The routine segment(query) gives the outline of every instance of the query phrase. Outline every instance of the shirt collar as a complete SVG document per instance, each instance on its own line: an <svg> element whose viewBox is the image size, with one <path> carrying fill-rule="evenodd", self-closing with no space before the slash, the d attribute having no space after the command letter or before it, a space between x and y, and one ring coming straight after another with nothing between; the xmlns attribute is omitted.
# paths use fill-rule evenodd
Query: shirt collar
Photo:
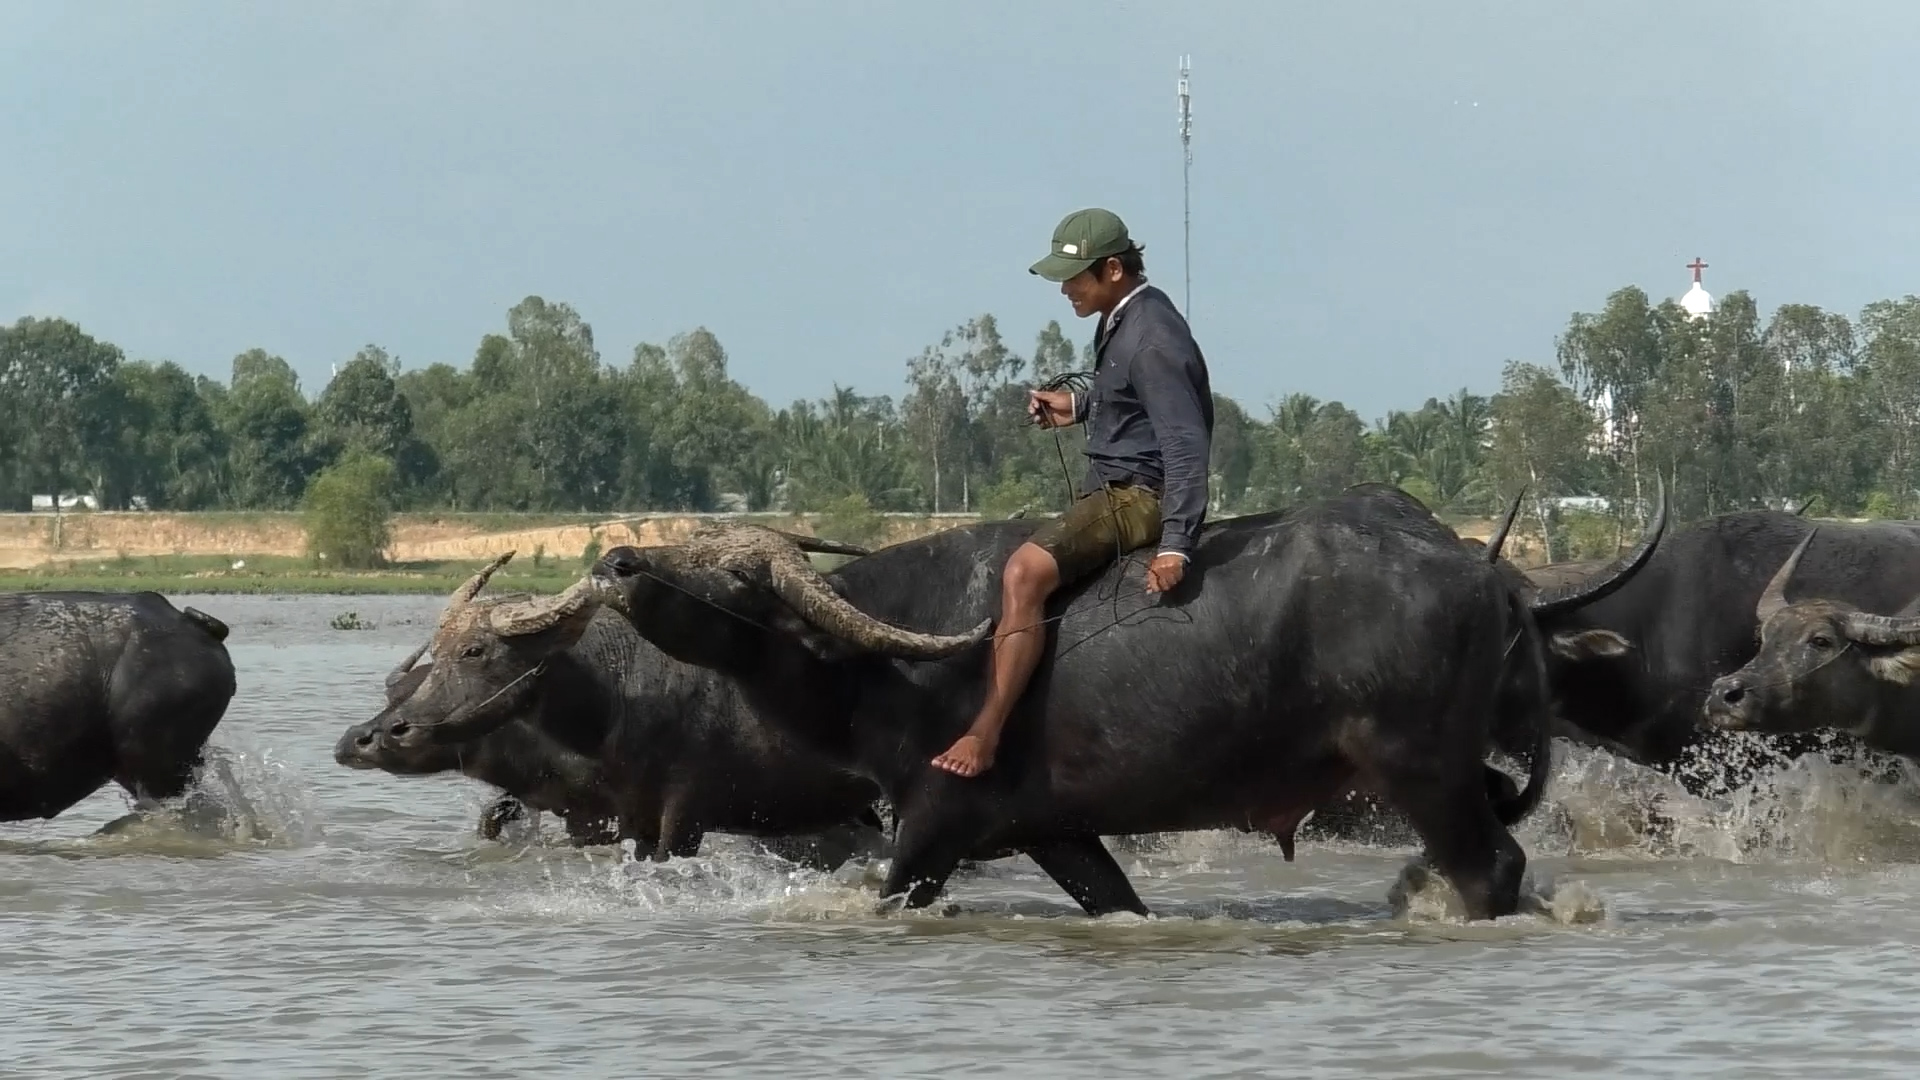
<svg viewBox="0 0 1920 1080"><path fill-rule="evenodd" d="M1148 282L1143 280L1138 285L1117 303L1108 318L1109 327L1119 319L1121 313L1130 301L1148 287Z"/></svg>
<svg viewBox="0 0 1920 1080"><path fill-rule="evenodd" d="M1144 280L1118 302L1110 313L1106 315L1097 331L1096 340L1102 344L1108 339L1123 310L1129 302L1147 288L1149 283Z"/></svg>

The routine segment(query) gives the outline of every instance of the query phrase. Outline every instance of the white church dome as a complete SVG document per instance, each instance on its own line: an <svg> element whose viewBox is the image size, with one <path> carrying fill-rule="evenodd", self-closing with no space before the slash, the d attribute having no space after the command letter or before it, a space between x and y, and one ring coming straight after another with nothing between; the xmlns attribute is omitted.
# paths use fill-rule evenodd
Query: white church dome
<svg viewBox="0 0 1920 1080"><path fill-rule="evenodd" d="M1714 308L1713 298L1701 285L1701 271L1709 265L1697 258L1687 266L1693 271L1693 283L1688 292L1680 299L1679 304L1691 319L1701 319L1711 314Z"/></svg>

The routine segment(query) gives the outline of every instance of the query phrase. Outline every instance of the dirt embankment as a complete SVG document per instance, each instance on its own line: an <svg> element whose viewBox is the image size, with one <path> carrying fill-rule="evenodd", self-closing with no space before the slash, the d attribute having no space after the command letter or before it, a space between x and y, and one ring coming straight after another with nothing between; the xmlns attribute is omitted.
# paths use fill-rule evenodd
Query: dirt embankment
<svg viewBox="0 0 1920 1080"><path fill-rule="evenodd" d="M58 563L157 556L298 557L306 554L306 539L300 516L293 513L85 513L0 514L0 568L23 569ZM541 550L556 558L578 558L596 538L601 549L622 544L644 545L676 542L718 515L651 514L556 525L548 517L517 528L509 515L482 515L478 522L432 515L401 515L394 520L389 558L403 562L464 560L483 561L510 549L527 556ZM976 519L966 515L917 516L886 516L883 543L896 542ZM803 533L815 533L815 522L803 515L748 515L737 518Z"/></svg>
<svg viewBox="0 0 1920 1080"><path fill-rule="evenodd" d="M0 568L21 569L60 563L155 556L300 557L307 552L300 515L292 513L190 513L88 512L61 514L0 514ZM596 538L601 549L624 544L639 546L677 542L719 515L650 514L553 525L551 517L515 527L511 515L477 515L471 522L444 515L400 515L394 522L389 558L402 562L441 561L484 561L510 549L527 556L539 551L556 558L578 558ZM976 520L974 515L886 515L881 543L894 543ZM727 515L801 533L815 533L818 522L811 515ZM1492 522L1471 521L1456 526L1462 536L1486 539L1492 531ZM1526 546L1517 536L1510 552L1519 556Z"/></svg>

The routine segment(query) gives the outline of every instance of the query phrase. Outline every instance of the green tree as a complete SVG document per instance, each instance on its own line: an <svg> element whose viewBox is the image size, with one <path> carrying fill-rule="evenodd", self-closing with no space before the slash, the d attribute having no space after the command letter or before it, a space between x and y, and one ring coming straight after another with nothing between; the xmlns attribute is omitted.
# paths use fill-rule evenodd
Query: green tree
<svg viewBox="0 0 1920 1080"><path fill-rule="evenodd" d="M919 356L907 362L909 392L903 409L909 434L915 445L930 496L930 508L934 514L964 505L964 494L948 494L956 489L964 490L966 431L969 422L965 395L956 371L956 359L940 346L930 346Z"/></svg>
<svg viewBox="0 0 1920 1080"><path fill-rule="evenodd" d="M1860 400L1877 427L1879 488L1889 496L1901 517L1914 516L1916 484L1920 484L1920 297L1909 296L1901 300L1876 302L1862 312L1861 325L1864 341L1858 364L1861 387Z"/></svg>
<svg viewBox="0 0 1920 1080"><path fill-rule="evenodd" d="M297 377L283 359L256 349L240 355L234 360L232 385L220 401L219 421L229 449L227 503L236 506L265 509L293 508L300 498L313 467L308 447L309 405L299 392Z"/></svg>
<svg viewBox="0 0 1920 1080"><path fill-rule="evenodd" d="M123 355L115 345L98 341L67 320L28 318L0 331L0 397L6 401L5 439L18 486L31 493L51 493L57 497L63 494L99 494L101 476L114 472L117 434L125 418L115 376Z"/></svg>
<svg viewBox="0 0 1920 1080"><path fill-rule="evenodd" d="M1037 336L1032 363L1033 377L1037 380L1048 380L1075 370L1080 357L1078 348L1067 338L1058 320L1050 320Z"/></svg>
<svg viewBox="0 0 1920 1080"><path fill-rule="evenodd" d="M1546 543L1548 560L1557 558L1551 509L1554 496L1584 493L1590 447L1596 434L1594 417L1577 395L1544 367L1511 361L1503 371L1502 390L1491 401L1492 441L1488 459L1499 489L1511 493L1525 487L1530 494L1534 515Z"/></svg>
<svg viewBox="0 0 1920 1080"><path fill-rule="evenodd" d="M1214 396L1215 425L1211 442L1210 485L1213 503L1210 514L1237 513L1249 504L1261 437L1261 426L1236 400L1215 391Z"/></svg>
<svg viewBox="0 0 1920 1080"><path fill-rule="evenodd" d="M858 495L871 508L907 509L919 495L911 479L905 450L906 439L888 398L868 398L836 385L833 396L818 403L798 403L782 415L776 425L789 449L787 472L789 507L798 510L817 510Z"/></svg>
<svg viewBox="0 0 1920 1080"><path fill-rule="evenodd" d="M361 570L385 565L397 472L391 460L356 448L336 464L320 472L313 480L304 501L309 556L330 566Z"/></svg>
<svg viewBox="0 0 1920 1080"><path fill-rule="evenodd" d="M143 498L152 509L201 510L217 506L225 483L229 448L201 383L172 361L155 365L137 361L122 364L115 373L122 416L120 444L112 459L118 465L107 470L111 506L126 506L134 496Z"/></svg>

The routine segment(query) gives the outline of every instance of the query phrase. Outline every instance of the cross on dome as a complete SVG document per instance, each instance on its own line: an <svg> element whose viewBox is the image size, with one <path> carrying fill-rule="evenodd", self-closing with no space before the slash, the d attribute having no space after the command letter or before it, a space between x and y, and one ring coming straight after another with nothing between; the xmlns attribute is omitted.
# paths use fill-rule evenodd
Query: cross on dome
<svg viewBox="0 0 1920 1080"><path fill-rule="evenodd" d="M1704 288L1701 282L1701 271L1709 265L1697 256L1686 266L1693 271L1693 282L1691 287L1678 303L1691 319L1698 320L1711 314L1714 308L1713 298Z"/></svg>

